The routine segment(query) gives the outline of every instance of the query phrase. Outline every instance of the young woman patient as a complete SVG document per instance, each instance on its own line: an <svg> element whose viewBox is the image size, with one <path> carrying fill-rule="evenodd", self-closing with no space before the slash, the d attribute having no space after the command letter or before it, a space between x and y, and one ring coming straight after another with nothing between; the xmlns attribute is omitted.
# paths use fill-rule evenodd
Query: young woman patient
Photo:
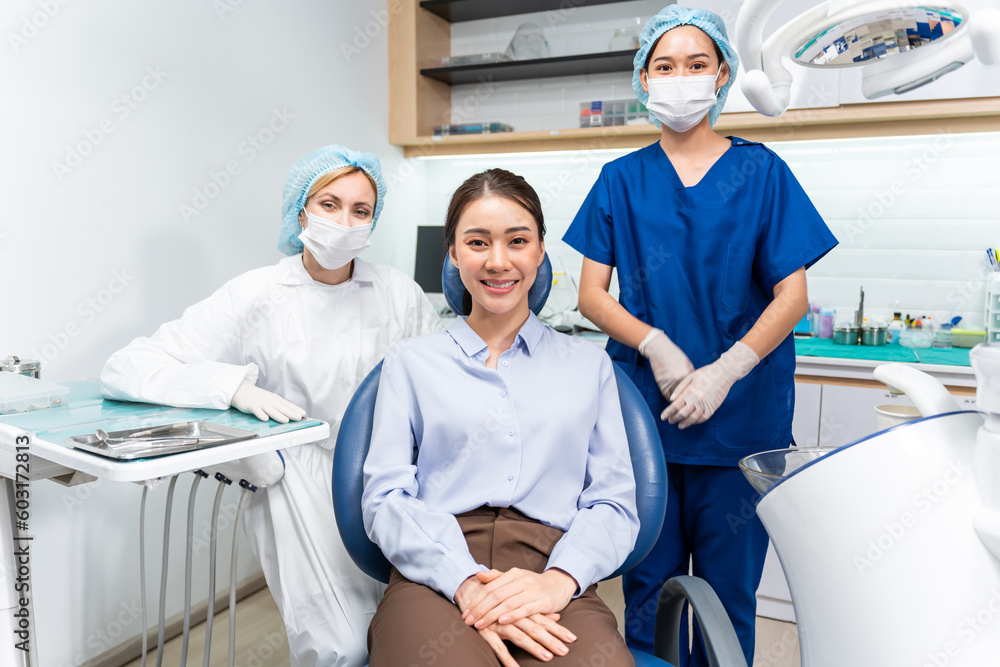
<svg viewBox="0 0 1000 667"><path fill-rule="evenodd" d="M544 256L544 222L538 195L523 178L499 168L469 177L453 194L444 231L450 255L467 290L467 315L445 331L404 341L389 350L381 375L370 451L364 469L363 513L367 533L394 566L386 593L369 627L368 640L372 667L398 667L420 661L439 666L574 664L633 665L612 613L596 594L596 582L614 572L631 552L638 530L634 482L614 372L608 354L592 344L560 334L541 323L530 310L528 295Z"/></svg>

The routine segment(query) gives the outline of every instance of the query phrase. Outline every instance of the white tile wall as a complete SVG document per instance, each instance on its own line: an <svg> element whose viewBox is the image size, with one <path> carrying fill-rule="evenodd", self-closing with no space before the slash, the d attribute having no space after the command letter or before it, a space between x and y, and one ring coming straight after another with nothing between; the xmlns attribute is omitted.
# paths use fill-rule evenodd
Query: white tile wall
<svg viewBox="0 0 1000 667"><path fill-rule="evenodd" d="M841 244L808 272L810 300L834 305L840 314L850 319L857 304L859 287L865 287L867 315L891 317L892 310L944 320L960 314L970 326L983 326L984 279L988 269L984 249L1000 246L1000 207L996 177L1000 170L1000 132L991 134L776 143L768 145L788 163ZM627 151L582 152L458 157L427 159L416 172L425 179L426 209L415 216L415 224L442 224L451 192L469 175L489 167L503 167L522 175L536 188L543 202L548 230L548 249L572 271L578 273L582 258L560 240L604 164Z"/></svg>

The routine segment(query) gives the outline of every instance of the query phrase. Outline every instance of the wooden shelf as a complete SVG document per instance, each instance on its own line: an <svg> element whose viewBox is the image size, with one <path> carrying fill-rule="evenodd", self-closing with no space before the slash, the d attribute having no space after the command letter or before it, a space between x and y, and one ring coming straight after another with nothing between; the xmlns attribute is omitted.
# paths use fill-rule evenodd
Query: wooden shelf
<svg viewBox="0 0 1000 667"><path fill-rule="evenodd" d="M452 85L475 83L483 81L498 82L534 78L558 77L618 72L623 73L631 73L635 50L594 53L541 59L431 68L419 70L421 75Z"/></svg>
<svg viewBox="0 0 1000 667"><path fill-rule="evenodd" d="M432 138L434 125L475 121L510 121L503 118L483 118L477 111L478 95L471 97L472 109L452 110L450 84L422 75L418 64L451 55L450 22L423 8L418 0L401 0L399 11L391 12L388 29L389 99L389 142L404 147L405 156L583 150L634 149L656 141L660 132L652 125L570 129ZM793 110L773 119L756 113L724 113L714 129L722 133L762 142L984 132L1000 132L1000 97L858 104L829 108ZM452 9L486 4L493 12L524 11L520 0L485 2L481 0L454 0ZM528 66L528 61L488 65L491 70L499 66ZM539 0L529 5L541 12L551 0ZM564 64L580 68L582 60L573 59ZM572 7L599 3L573 0ZM599 59L614 54L592 54ZM561 9L566 0L558 0ZM584 73L577 69L569 73Z"/></svg>
<svg viewBox="0 0 1000 667"><path fill-rule="evenodd" d="M569 2L565 0L501 0L497 1L483 0L425 0L420 3L420 7L429 11L451 23L522 14L541 12L565 12L581 7L624 2L629 0L573 0Z"/></svg>
<svg viewBox="0 0 1000 667"><path fill-rule="evenodd" d="M753 112L723 114L714 127L718 133L761 142L967 133L1000 131L1000 97L967 99L859 104L828 108L791 110L775 119ZM521 152L617 149L638 148L658 140L661 131L652 125L582 128L442 137L421 136L412 142L403 144L405 157Z"/></svg>

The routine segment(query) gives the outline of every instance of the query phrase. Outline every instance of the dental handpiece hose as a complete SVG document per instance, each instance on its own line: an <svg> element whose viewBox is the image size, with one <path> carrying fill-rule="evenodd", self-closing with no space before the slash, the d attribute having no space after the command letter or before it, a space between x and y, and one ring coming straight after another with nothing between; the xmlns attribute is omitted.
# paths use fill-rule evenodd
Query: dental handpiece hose
<svg viewBox="0 0 1000 667"><path fill-rule="evenodd" d="M200 482L207 474L200 470L196 470L194 479L192 483L188 501L186 553L185 560L185 583L184 616L181 654L179 663L181 667L185 667L189 643L191 614L191 601L194 517L196 495Z"/></svg>
<svg viewBox="0 0 1000 667"><path fill-rule="evenodd" d="M238 507L234 524L233 541L230 577L230 590L229 613L230 618L228 667L234 667L235 659L235 640L236 606L237 561L238 549L239 527L241 523L241 517L245 506L249 499L250 493L256 491L257 487L242 479L240 484L243 488Z"/></svg>
<svg viewBox="0 0 1000 667"><path fill-rule="evenodd" d="M170 522L173 495L178 475L174 475L170 480L167 493L164 526L163 548L159 605L158 641L156 667L162 667L165 629L165 603L168 568Z"/></svg>
<svg viewBox="0 0 1000 667"><path fill-rule="evenodd" d="M141 652L142 650L141 667L146 667L148 642L147 614L145 572L145 550L144 545L145 513L148 485L143 485L140 507L139 535L140 579L141 617L142 637Z"/></svg>
<svg viewBox="0 0 1000 667"><path fill-rule="evenodd" d="M215 477L219 482L215 497L211 521L209 577L208 606L206 623L205 646L204 650L203 667L210 667L210 659L212 639L212 632L214 617L214 609L216 582L217 545L218 531L218 520L222 496L226 487L231 484L230 480L220 473L216 473Z"/></svg>

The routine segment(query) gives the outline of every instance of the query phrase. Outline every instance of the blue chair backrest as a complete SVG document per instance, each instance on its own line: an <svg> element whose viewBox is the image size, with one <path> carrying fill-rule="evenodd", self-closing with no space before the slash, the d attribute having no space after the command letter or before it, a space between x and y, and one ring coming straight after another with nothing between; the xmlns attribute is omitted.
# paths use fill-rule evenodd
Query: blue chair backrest
<svg viewBox="0 0 1000 667"><path fill-rule="evenodd" d="M337 437L333 466L333 501L338 529L348 552L359 568L374 579L387 583L391 567L378 547L370 541L364 528L361 507L363 487L363 467L369 448L373 425L375 403L382 366L380 362L361 383L346 410ZM630 569L649 553L659 535L666 509L666 472L664 455L656 424L643 398L629 377L616 364L615 372L635 479L640 531L635 547L623 565L609 579Z"/></svg>

